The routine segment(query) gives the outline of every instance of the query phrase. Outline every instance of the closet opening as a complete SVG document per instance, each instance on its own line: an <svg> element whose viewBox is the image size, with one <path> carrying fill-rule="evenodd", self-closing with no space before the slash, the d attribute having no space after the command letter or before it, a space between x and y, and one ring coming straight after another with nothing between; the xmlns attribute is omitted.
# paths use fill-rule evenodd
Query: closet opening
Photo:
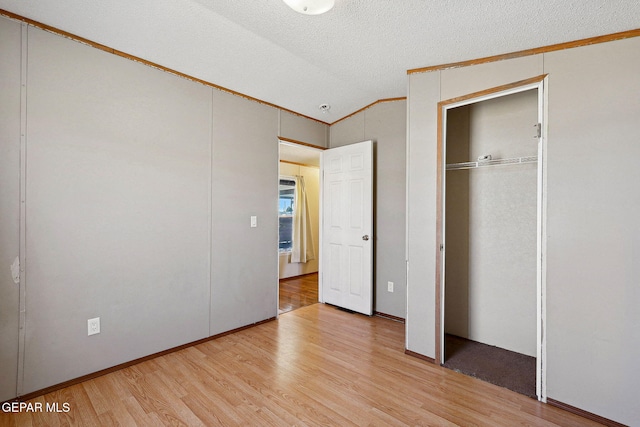
<svg viewBox="0 0 640 427"><path fill-rule="evenodd" d="M438 212L437 306L436 363L540 400L545 400L544 373L543 309L544 297L542 253L544 144L544 76L439 103L438 177L439 181Z"/></svg>

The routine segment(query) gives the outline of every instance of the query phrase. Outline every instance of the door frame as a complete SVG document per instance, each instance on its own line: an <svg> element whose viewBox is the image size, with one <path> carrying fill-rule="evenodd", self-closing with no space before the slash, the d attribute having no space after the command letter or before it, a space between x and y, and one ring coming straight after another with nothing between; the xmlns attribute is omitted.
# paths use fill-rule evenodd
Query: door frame
<svg viewBox="0 0 640 427"><path fill-rule="evenodd" d="M278 180L277 184L279 187L280 169L281 158L280 147L283 145L287 145L315 151L319 151L320 158L322 151L329 149L328 148L289 138L277 136L278 150ZM321 277L321 249L322 223L322 177L320 171L320 167L318 167L319 171L319 192L318 197L319 215L319 236L318 265L318 301L322 302L320 285ZM280 282L279 271L280 267L279 252L279 238L275 243L278 255L276 269L276 319L280 316L279 308L280 296L279 298ZM279 201L279 191L277 191L278 197L274 203L277 208ZM301 163L289 162L301 166L310 166ZM279 213L276 208L276 215Z"/></svg>
<svg viewBox="0 0 640 427"><path fill-rule="evenodd" d="M444 364L444 338L445 259L446 253L445 231L446 159L446 123L448 110L458 107L530 90L536 89L538 94L538 120L541 125L538 148L537 183L537 226L536 287L537 322L536 355L536 394L539 401L546 402L546 250L546 156L548 107L547 82L548 78L546 74L442 101L438 103L437 151L436 238L436 303L435 360L438 365Z"/></svg>

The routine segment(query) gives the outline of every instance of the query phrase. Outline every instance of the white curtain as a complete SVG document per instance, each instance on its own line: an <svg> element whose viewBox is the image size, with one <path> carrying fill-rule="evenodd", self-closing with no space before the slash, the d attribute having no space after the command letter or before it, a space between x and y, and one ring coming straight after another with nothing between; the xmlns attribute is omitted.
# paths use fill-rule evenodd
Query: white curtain
<svg viewBox="0 0 640 427"><path fill-rule="evenodd" d="M304 177L295 177L295 197L294 206L293 227L291 263L306 263L307 261L315 259L315 254L313 242L312 230L304 181Z"/></svg>

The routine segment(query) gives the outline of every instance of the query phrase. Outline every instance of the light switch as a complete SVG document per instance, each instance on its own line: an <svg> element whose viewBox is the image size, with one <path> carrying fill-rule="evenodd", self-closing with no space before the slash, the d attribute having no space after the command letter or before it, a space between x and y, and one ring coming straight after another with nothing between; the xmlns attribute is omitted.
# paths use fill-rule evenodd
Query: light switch
<svg viewBox="0 0 640 427"><path fill-rule="evenodd" d="M257 227L257 216L251 216L251 228L253 228Z"/></svg>

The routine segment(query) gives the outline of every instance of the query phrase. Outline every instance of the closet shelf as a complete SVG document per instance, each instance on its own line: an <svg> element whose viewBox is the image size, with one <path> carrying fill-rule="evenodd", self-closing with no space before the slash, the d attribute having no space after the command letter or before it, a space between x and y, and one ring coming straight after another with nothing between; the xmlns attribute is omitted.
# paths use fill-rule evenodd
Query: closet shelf
<svg viewBox="0 0 640 427"><path fill-rule="evenodd" d="M537 163L539 157L535 156L529 156L527 157L510 158L502 159L493 159L470 162L456 163L446 165L446 170L452 170L471 169L488 166L511 165L531 163Z"/></svg>

